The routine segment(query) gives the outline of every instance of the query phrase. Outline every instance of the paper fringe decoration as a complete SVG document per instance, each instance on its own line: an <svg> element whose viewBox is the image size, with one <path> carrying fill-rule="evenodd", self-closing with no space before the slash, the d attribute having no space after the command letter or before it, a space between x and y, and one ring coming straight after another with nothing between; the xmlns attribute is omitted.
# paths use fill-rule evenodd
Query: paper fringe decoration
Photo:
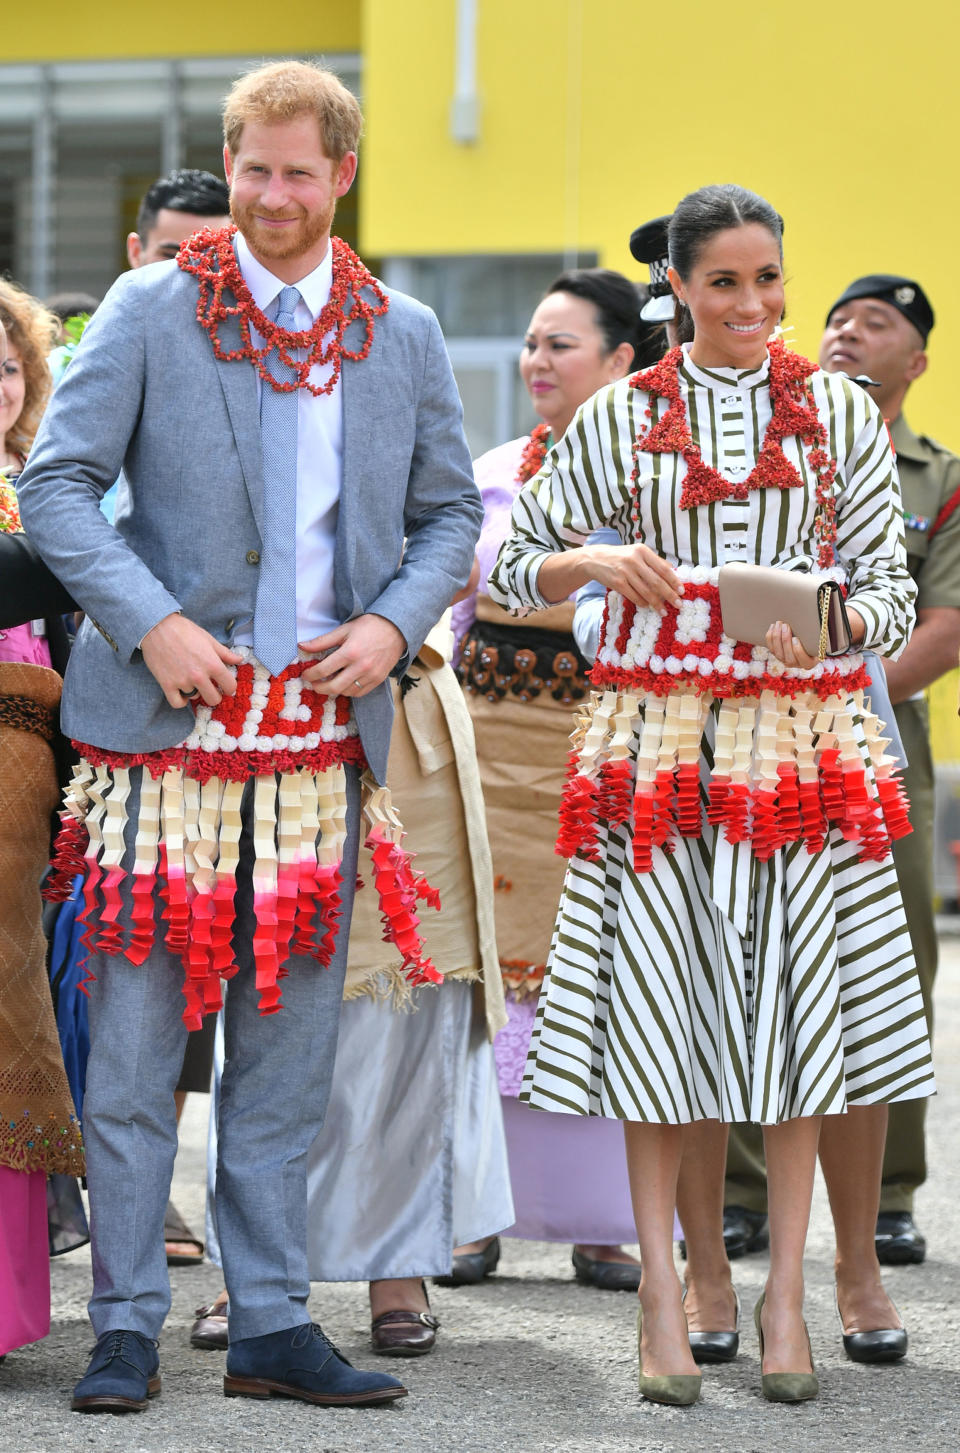
<svg viewBox="0 0 960 1453"><path fill-rule="evenodd" d="M833 827L859 846L860 861L886 859L892 841L910 833L909 805L881 723L865 704L863 689L822 699L815 693L782 695L768 688L755 697L719 698L712 767L705 794L701 788L701 751L704 728L714 700L708 692L676 691L666 694L608 691L594 693L589 710L580 717L568 766L555 851L562 856L599 860L601 830L621 828L632 819L633 865L637 872L651 872L656 847L671 853L680 837L701 838L704 818L731 843L748 843L757 860L765 861L788 843L803 842L811 854L822 851ZM860 721L868 756L861 751L855 728Z"/></svg>
<svg viewBox="0 0 960 1453"><path fill-rule="evenodd" d="M137 966L146 963L161 930L165 945L185 966L183 1023L191 1030L222 1005L221 982L237 973L233 941L244 782L206 773L198 781L175 757L143 768L132 864L128 875L124 855L131 767L81 759L69 785L45 898L64 901L78 872L84 874L81 945L91 954L124 955ZM264 772L254 777L253 954L261 1015L281 1009L281 984L292 956L309 956L328 967L335 951L341 911L341 867L346 834L347 797L344 764L338 762L319 768ZM410 984L441 983L442 977L424 951L416 903L440 909L439 895L413 868L412 855L403 847L404 831L386 790L365 773L363 807L386 941L395 945ZM123 886L129 887L129 913L124 924ZM88 971L84 992L95 979Z"/></svg>

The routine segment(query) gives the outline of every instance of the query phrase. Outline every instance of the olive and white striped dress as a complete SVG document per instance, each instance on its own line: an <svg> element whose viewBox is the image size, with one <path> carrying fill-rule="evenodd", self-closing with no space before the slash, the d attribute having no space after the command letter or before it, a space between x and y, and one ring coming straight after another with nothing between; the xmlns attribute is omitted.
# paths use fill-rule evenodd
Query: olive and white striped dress
<svg viewBox="0 0 960 1453"><path fill-rule="evenodd" d="M696 835L675 834L669 850L654 846L651 871L636 870L630 816L596 827L594 858L580 853L569 862L521 1097L537 1108L639 1121L683 1123L702 1118L771 1123L798 1116L841 1112L849 1106L926 1096L935 1090L920 992L891 855L882 848L870 857L828 817L821 849L789 840L764 859L708 821ZM593 529L611 524L625 542L642 539L689 579L715 579L712 568L731 560L817 570L815 479L801 441L787 437L782 450L803 478L803 487L752 490L747 498L679 508L685 465L679 454L640 454L636 496L631 478L633 440L665 406L625 380L602 390L586 403L515 504L511 531L489 583L490 596L518 613L544 605L535 584L545 556L581 543ZM847 578L850 600L866 622L866 645L895 658L905 646L913 619L914 586L906 567L899 491L886 426L871 399L845 377L815 372L809 385L836 464L837 572ZM771 414L768 362L755 372L698 368L686 352L678 372L693 437L705 461L733 482L746 478L756 461ZM882 750L859 693L841 697L850 748L875 800ZM701 720L700 794L706 804L721 703L707 695ZM636 713L630 753L633 765L652 696L641 691L625 701ZM768 653L754 647L752 665L737 665L737 672L771 673ZM857 674L860 657L851 654L826 669ZM611 618L623 602L610 597Z"/></svg>

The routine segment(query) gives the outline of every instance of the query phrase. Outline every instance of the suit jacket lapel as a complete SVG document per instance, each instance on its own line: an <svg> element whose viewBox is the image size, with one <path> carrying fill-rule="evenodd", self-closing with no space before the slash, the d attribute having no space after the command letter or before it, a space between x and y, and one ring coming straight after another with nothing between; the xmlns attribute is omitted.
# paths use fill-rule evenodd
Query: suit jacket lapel
<svg viewBox="0 0 960 1453"><path fill-rule="evenodd" d="M381 380L381 370L376 366L376 341L368 359L358 362L344 358L341 379L343 416L343 466L334 562L337 605L344 619L361 612L364 605L354 587L354 561L358 536L363 527L365 463L369 466L371 456L369 422L375 411ZM349 336L348 331L348 346L357 346Z"/></svg>
<svg viewBox="0 0 960 1453"><path fill-rule="evenodd" d="M257 526L262 536L263 530L263 470L256 374L252 365L245 361L226 362L218 359L215 364L229 415L246 487ZM221 328L221 341L226 351L240 346L239 327L235 328L235 342L232 336L235 323L231 320Z"/></svg>

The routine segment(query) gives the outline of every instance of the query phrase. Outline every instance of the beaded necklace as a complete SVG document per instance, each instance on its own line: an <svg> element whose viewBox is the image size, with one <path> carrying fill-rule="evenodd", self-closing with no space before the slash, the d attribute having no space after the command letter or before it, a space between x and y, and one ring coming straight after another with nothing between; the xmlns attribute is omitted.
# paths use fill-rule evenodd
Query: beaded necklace
<svg viewBox="0 0 960 1453"><path fill-rule="evenodd" d="M832 565L836 535L834 491L837 464L826 451L828 436L818 414L808 380L818 367L798 354L789 352L778 338L769 342L769 385L772 413L756 464L745 481L731 482L703 460L699 447L694 443L678 374L684 356L680 346L669 351L658 364L631 377L629 384L653 398L666 398L669 407L650 427L639 432L633 444L633 468L631 476L636 490L640 479L639 453L677 453L684 459L687 467L680 498L680 508L688 509L726 499L746 500L751 490L770 487L787 488L803 486L803 478L781 449L783 438L795 436L809 447L808 463L816 478L818 562L822 569ZM644 413L648 419L654 418L649 403Z"/></svg>
<svg viewBox="0 0 960 1453"><path fill-rule="evenodd" d="M237 227L230 225L218 230L204 228L183 243L177 256L178 265L198 278L197 320L209 335L218 361L251 361L263 381L282 393L305 387L314 396L331 394L340 376L343 358L360 362L368 356L373 340L373 319L388 312L389 301L380 284L341 238L332 237L333 277L330 298L308 331L292 332L280 328L258 308L244 279L232 242ZM225 349L220 338L220 326L231 317L238 318L242 342L238 349ZM280 360L296 373L295 381L281 382L269 372L264 361L274 348ZM366 338L360 349L352 350L343 345L345 329L355 322L364 323ZM331 375L322 385L314 385L308 375L315 365L331 367ZM265 341L259 349L252 341L251 326ZM366 301L360 293L369 288L374 300ZM227 302L225 293L233 294L234 303Z"/></svg>
<svg viewBox="0 0 960 1453"><path fill-rule="evenodd" d="M515 481L522 485L539 472L547 453L551 432L549 424L539 423L531 432L523 449Z"/></svg>

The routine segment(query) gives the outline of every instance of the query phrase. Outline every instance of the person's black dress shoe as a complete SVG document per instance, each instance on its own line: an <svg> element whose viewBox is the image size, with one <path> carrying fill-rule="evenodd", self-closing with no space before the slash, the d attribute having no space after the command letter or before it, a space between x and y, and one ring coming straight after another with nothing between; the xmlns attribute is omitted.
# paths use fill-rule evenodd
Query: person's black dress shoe
<svg viewBox="0 0 960 1453"><path fill-rule="evenodd" d="M881 1264L892 1265L919 1264L924 1261L926 1253L926 1239L915 1225L912 1214L908 1212L882 1212L878 1215L875 1239L876 1254Z"/></svg>
<svg viewBox="0 0 960 1453"><path fill-rule="evenodd" d="M723 1239L728 1258L735 1259L746 1254L766 1250L769 1245L769 1227L767 1214L755 1212L738 1205L724 1206L723 1217Z"/></svg>
<svg viewBox="0 0 960 1453"><path fill-rule="evenodd" d="M853 1333L843 1333L843 1346L847 1357L856 1362L871 1364L894 1362L905 1357L908 1349L908 1335L905 1328L895 1328Z"/></svg>
<svg viewBox="0 0 960 1453"><path fill-rule="evenodd" d="M717 1363L727 1363L735 1360L739 1352L741 1306L739 1296L734 1289L734 1295L736 1300L735 1327L732 1331L688 1331L688 1338L692 1355L696 1364ZM686 1300L686 1286L684 1288L682 1300Z"/></svg>
<svg viewBox="0 0 960 1453"><path fill-rule="evenodd" d="M575 1280L582 1284L605 1290L623 1290L636 1292L640 1286L642 1269L639 1263L606 1262L592 1259L585 1256L574 1247L572 1253L572 1262L575 1272Z"/></svg>
<svg viewBox="0 0 960 1453"><path fill-rule="evenodd" d="M112 1330L102 1334L98 1340L85 1375L75 1386L71 1403L72 1411L119 1413L143 1410L151 1397L160 1393L159 1359L156 1342L132 1330Z"/></svg>
<svg viewBox="0 0 960 1453"><path fill-rule="evenodd" d="M905 1357L908 1349L908 1335L905 1328L890 1328L848 1333L843 1328L843 1319L837 1303L837 1312L841 1323L843 1347L848 1358L852 1361L869 1364L886 1363L900 1360Z"/></svg>
<svg viewBox="0 0 960 1453"><path fill-rule="evenodd" d="M451 1274L444 1276L433 1277L435 1284L446 1286L456 1286L477 1284L493 1272L499 1263L501 1248L499 1237L494 1237L482 1251L454 1256Z"/></svg>

